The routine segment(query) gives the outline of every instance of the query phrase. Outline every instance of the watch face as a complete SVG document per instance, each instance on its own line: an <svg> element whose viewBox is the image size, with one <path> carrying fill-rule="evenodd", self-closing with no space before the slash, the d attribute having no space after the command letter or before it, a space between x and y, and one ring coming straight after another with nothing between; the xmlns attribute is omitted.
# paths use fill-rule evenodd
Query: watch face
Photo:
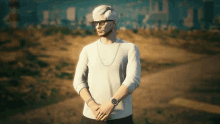
<svg viewBox="0 0 220 124"><path fill-rule="evenodd" d="M116 99L112 99L112 103L116 105L117 104L117 100Z"/></svg>

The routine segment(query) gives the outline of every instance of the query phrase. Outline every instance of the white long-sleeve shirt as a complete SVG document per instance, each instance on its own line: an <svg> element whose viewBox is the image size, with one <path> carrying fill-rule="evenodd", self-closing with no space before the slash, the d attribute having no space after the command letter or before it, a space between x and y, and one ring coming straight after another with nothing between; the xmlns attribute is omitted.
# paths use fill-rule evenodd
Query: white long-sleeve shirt
<svg viewBox="0 0 220 124"><path fill-rule="evenodd" d="M79 59L76 68L73 85L79 95L82 88L88 87L91 95L94 99L96 103L101 104L106 99L112 98L122 84L127 86L130 94L126 98L122 99L111 114L110 116L111 118L110 120L122 118L126 117L132 114L132 92L139 86L141 73L140 57L140 53L138 48L135 44L116 38L116 41L112 44L103 44L100 39L83 47L83 48L79 56ZM84 103L83 115L88 118L92 119L96 119L90 108Z"/></svg>

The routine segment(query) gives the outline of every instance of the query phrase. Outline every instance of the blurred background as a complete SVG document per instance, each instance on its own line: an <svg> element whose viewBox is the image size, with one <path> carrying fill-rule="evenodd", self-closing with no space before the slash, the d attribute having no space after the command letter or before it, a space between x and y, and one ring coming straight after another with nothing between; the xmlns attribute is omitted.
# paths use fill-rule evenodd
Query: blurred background
<svg viewBox="0 0 220 124"><path fill-rule="evenodd" d="M92 29L91 20L92 22L92 11L94 7L100 4L107 4L111 5L117 11L119 15L118 29L127 29L154 28L165 29L169 27L177 29L185 30L190 29L219 29L220 11L220 1L216 0L199 0L195 1L191 0L177 0L179 1L171 0L121 0L123 1L112 0L108 2L106 1L86 1L74 0L76 1L68 0L63 1L53 0L1 0L1 23L0 28L5 28L13 26L21 28L36 27L45 27L53 25L58 27L67 26L73 30L76 29L84 30L87 29Z"/></svg>
<svg viewBox="0 0 220 124"><path fill-rule="evenodd" d="M134 43L138 46L141 54L141 65L142 69L141 76L143 80L145 75L155 74L163 70L175 67L190 62L215 55L220 53L220 0L122 0L100 1L72 0L0 0L0 98L0 123L5 123L9 124L14 122L24 124L28 123L35 124L46 123L51 124L60 123L78 123L82 115L83 101L73 88L73 78L79 54L84 46L95 41L99 38L96 33L95 28L91 25L92 17L92 10L97 6L103 4L110 4L118 14L119 18L117 25L117 37L123 40ZM193 118L185 118L180 114L184 115L188 113L184 111L179 112L175 111L168 116L163 116L163 110L167 109L166 107L162 109L157 107L147 110L145 106L139 106L144 112L140 118L145 118L145 121L138 120L138 118L134 118L135 123L218 123L219 115L215 115L204 113L197 117L207 117L205 121ZM211 94L208 93L206 102L218 105L220 104L219 100L213 102L211 98ZM215 98L220 95L219 78L213 87L217 88ZM146 111L155 111L155 114L146 114ZM205 100L200 96L196 96L201 101ZM136 108L133 115L137 115ZM134 104L139 102L134 100ZM198 115L197 110L194 115ZM207 86L202 87L207 89Z"/></svg>

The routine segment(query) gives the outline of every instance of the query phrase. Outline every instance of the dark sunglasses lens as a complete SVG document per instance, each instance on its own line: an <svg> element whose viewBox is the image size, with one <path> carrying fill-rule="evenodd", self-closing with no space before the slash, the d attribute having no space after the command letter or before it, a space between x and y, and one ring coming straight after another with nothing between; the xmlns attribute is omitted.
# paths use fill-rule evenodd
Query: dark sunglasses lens
<svg viewBox="0 0 220 124"><path fill-rule="evenodd" d="M98 24L101 26L103 26L104 25L106 21L102 21Z"/></svg>
<svg viewBox="0 0 220 124"><path fill-rule="evenodd" d="M97 26L99 22L99 26L102 26L106 23L104 22L111 21L113 20L103 20L105 21L95 22L91 23L94 25L92 26Z"/></svg>

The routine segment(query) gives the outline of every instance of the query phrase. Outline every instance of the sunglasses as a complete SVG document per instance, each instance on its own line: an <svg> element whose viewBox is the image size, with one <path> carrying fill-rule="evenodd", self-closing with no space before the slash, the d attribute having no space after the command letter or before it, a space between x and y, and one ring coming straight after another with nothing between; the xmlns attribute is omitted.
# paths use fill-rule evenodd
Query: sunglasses
<svg viewBox="0 0 220 124"><path fill-rule="evenodd" d="M115 21L113 20L102 20L100 21L94 21L92 22L93 26L95 26L96 27L99 23L99 26L103 26L106 22L111 21Z"/></svg>

